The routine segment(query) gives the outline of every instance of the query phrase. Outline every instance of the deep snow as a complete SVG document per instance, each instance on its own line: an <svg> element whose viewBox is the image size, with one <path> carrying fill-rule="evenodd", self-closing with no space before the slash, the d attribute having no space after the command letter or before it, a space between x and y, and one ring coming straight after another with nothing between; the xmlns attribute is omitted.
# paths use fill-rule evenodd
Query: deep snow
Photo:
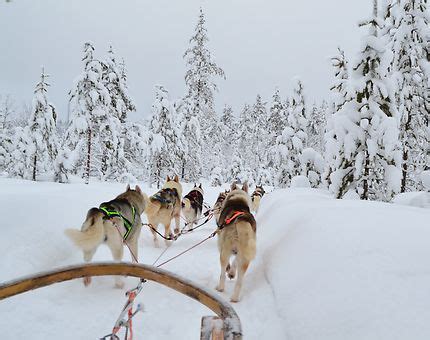
<svg viewBox="0 0 430 340"><path fill-rule="evenodd" d="M258 216L257 256L245 278L241 302L233 305L241 318L245 339L428 339L430 335L429 311L430 301L430 210L402 205L350 200L334 200L326 192L310 189L296 188L275 191L264 197ZM94 183L87 185L76 183L67 185L0 179L0 204L2 212L0 247L2 254L0 277L1 282L40 271L82 262L82 255L63 234L64 228L79 228L89 208L115 196L125 188L123 184ZM0 327L3 339L95 339L109 333L125 301L124 290L114 289L112 277L95 277L90 287L85 288L80 280L66 282L0 301ZM135 339L199 339L201 316L214 314L196 302L156 283L148 282L136 302L144 302L145 312L137 315L134 322ZM211 289L216 285L219 274L218 256L215 238L163 267ZM167 259L208 236L216 228L213 221L206 226L181 238L169 248L163 259ZM153 247L151 232L144 229L140 241L140 261L150 265L163 249ZM102 246L94 257L96 261L111 260L109 250ZM220 188L206 188L205 201L213 204ZM234 281L227 281L226 292L219 294L228 300L232 292ZM138 279L126 278L126 289L134 287ZM143 190L149 194L157 191L142 185ZM185 185L184 194L191 188ZM126 250L126 260L131 258Z"/></svg>

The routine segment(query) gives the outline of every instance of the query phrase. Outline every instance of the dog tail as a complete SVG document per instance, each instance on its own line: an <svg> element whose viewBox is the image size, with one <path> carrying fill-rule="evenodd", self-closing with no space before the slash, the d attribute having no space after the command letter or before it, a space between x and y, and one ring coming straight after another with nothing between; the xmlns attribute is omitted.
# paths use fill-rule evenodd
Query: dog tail
<svg viewBox="0 0 430 340"><path fill-rule="evenodd" d="M160 202L151 200L152 199L148 197L147 194L142 192L142 193L144 200L144 204L145 208L144 211L147 216L151 216L156 215L161 206Z"/></svg>
<svg viewBox="0 0 430 340"><path fill-rule="evenodd" d="M189 199L188 198L184 198L182 201L182 208L188 210L191 208L191 203Z"/></svg>
<svg viewBox="0 0 430 340"><path fill-rule="evenodd" d="M256 254L256 233L251 224L251 223L245 220L239 220L236 224L238 239L239 247L238 251L245 260L250 261L254 259Z"/></svg>
<svg viewBox="0 0 430 340"><path fill-rule="evenodd" d="M93 249L103 242L105 236L103 222L103 213L97 208L92 208L88 211L86 219L82 225L81 230L71 229L66 229L65 232L66 236L68 236L75 245L85 251L89 251Z"/></svg>

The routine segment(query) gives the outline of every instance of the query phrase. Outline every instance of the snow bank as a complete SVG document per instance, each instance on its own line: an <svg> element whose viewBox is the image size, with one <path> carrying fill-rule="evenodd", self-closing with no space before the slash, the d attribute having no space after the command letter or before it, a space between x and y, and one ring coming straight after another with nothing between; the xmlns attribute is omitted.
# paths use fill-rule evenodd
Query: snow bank
<svg viewBox="0 0 430 340"><path fill-rule="evenodd" d="M263 200L258 218L260 225L258 237L260 256L265 265L265 275L273 290L277 307L288 339L428 339L430 335L429 313L430 297L430 284L429 267L430 211L384 203L343 200L334 200L323 193L314 190L296 189L275 191Z"/></svg>

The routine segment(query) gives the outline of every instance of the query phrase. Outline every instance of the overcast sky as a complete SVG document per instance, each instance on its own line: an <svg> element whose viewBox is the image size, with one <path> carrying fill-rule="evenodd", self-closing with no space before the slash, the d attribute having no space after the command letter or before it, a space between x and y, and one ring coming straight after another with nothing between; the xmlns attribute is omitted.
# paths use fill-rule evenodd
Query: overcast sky
<svg viewBox="0 0 430 340"><path fill-rule="evenodd" d="M344 48L349 56L354 57L358 51L363 30L358 28L357 23L371 15L372 0L181 0L13 0L10 4L0 0L0 94L11 94L19 104L31 101L35 84L39 79L42 64L51 76L49 98L58 108L61 117L66 117L68 93L74 78L83 70L81 60L83 43L88 40L94 43L97 56L104 56L110 44L114 45L117 55L125 58L129 74L129 88L138 110L137 118L149 114L154 95L154 85L162 83L169 91L173 100L185 93L184 79L185 67L183 56L197 21L200 5L205 11L210 42L209 46L218 64L226 73L226 80L217 80L220 90L216 97L216 105L219 110L226 104L230 104L237 112L245 102L253 103L258 92L268 101L277 86L285 97L291 91L292 79L297 76L303 80L308 101L321 100L327 97L332 75L329 57L335 53L338 46Z"/></svg>

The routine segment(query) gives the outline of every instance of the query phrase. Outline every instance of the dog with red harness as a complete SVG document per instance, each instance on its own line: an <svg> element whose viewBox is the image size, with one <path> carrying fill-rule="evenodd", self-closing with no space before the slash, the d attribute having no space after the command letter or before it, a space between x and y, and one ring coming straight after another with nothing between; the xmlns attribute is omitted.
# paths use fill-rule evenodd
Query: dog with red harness
<svg viewBox="0 0 430 340"><path fill-rule="evenodd" d="M230 279L234 278L237 273L237 279L234 291L231 297L231 302L238 302L240 298L240 293L243 282L243 279L251 261L255 258L256 252L256 221L250 210L252 202L248 192L248 183L244 184L240 190L235 183L231 186L231 190L227 195L223 201L221 213L217 221L219 231L218 234L218 247L220 255L221 272L219 282L216 289L222 292L225 288L226 272ZM235 256L234 261L230 265L230 257Z"/></svg>

